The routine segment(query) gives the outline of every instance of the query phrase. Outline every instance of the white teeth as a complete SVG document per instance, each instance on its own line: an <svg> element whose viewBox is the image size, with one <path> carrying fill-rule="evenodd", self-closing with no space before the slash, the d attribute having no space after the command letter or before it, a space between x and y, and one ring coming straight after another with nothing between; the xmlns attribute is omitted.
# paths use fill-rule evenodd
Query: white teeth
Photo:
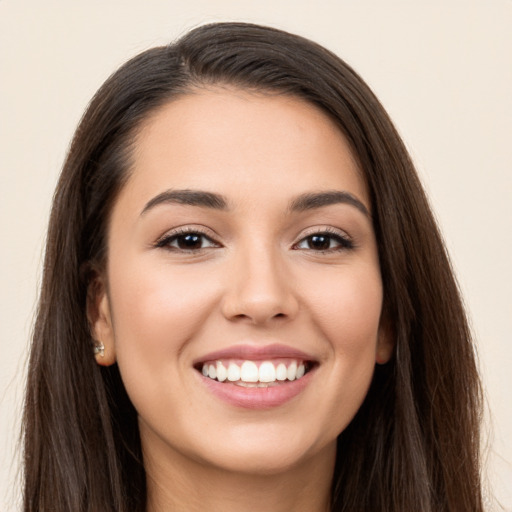
<svg viewBox="0 0 512 512"><path fill-rule="evenodd" d="M287 379L287 369L285 363L281 363L277 366L276 371L276 377L278 381L283 381Z"/></svg>
<svg viewBox="0 0 512 512"><path fill-rule="evenodd" d="M227 378L227 370L224 366L220 361L218 361L216 366L217 380L220 382L224 382Z"/></svg>
<svg viewBox="0 0 512 512"><path fill-rule="evenodd" d="M273 382L276 380L276 369L271 362L266 361L261 364L259 368L259 381L264 383Z"/></svg>
<svg viewBox="0 0 512 512"><path fill-rule="evenodd" d="M234 362L230 362L225 366L222 361L203 364L202 371L203 376L222 382L228 381L233 382L246 387L267 387L270 385L276 385L278 381L292 381L302 378L306 372L306 367L303 362L291 361L288 367L282 362L276 365L270 361L264 361L259 364L259 369L256 362L247 360L240 366Z"/></svg>
<svg viewBox="0 0 512 512"><path fill-rule="evenodd" d="M297 365L295 361L291 363L287 370L287 376L288 380L292 381L296 379L297 375Z"/></svg>
<svg viewBox="0 0 512 512"><path fill-rule="evenodd" d="M240 379L244 382L258 382L259 378L259 373L257 365L251 361L245 361L241 367L241 374Z"/></svg>
<svg viewBox="0 0 512 512"><path fill-rule="evenodd" d="M228 368L227 375L227 379L232 382L234 382L240 380L240 367L234 363L230 363Z"/></svg>

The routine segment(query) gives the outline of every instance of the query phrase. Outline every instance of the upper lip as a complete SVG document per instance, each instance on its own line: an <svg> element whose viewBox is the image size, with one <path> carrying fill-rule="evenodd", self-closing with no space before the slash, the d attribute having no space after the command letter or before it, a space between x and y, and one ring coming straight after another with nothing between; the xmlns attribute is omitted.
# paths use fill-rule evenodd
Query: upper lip
<svg viewBox="0 0 512 512"><path fill-rule="evenodd" d="M314 357L296 348L281 344L259 345L240 344L208 353L196 359L193 363L195 365L203 362L224 359L263 360L282 358L289 358L307 361L315 361Z"/></svg>

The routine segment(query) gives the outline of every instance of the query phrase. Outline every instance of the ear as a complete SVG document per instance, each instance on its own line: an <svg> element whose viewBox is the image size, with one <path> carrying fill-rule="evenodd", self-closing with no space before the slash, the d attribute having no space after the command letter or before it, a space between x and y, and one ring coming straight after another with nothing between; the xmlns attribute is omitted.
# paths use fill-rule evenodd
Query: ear
<svg viewBox="0 0 512 512"><path fill-rule="evenodd" d="M88 288L87 299L87 316L91 333L96 346L103 348L94 353L97 363L103 366L109 366L115 363L116 359L115 352L115 344L110 302L104 277L96 274L91 280Z"/></svg>
<svg viewBox="0 0 512 512"><path fill-rule="evenodd" d="M386 364L390 359L393 353L395 343L394 338L395 340L394 332L386 314L381 319L378 334L375 359L377 364Z"/></svg>

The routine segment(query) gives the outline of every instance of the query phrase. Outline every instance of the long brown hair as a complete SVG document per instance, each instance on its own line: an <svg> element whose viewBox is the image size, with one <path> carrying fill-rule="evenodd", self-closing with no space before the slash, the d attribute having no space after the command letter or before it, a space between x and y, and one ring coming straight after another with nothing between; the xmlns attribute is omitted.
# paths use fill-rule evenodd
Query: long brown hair
<svg viewBox="0 0 512 512"><path fill-rule="evenodd" d="M114 199L129 176L133 141L142 121L160 106L195 87L220 84L299 97L325 111L338 125L351 145L369 189L384 289L384 315L395 337L395 351L390 363L376 367L369 393L353 421L339 437L337 461L332 488L332 511L426 512L482 510L479 469L479 431L481 392L471 339L461 299L439 231L406 149L382 106L361 78L339 58L311 41L275 29L240 23L222 23L198 27L172 45L151 49L130 60L108 79L92 100L76 132L55 193L48 234L42 286L30 360L24 418L24 510L62 512L144 512L146 500L146 487L136 413L126 394L116 365L106 368L96 365L92 351L93 343L85 314L87 289L92 269L104 264L107 255L106 228Z"/></svg>

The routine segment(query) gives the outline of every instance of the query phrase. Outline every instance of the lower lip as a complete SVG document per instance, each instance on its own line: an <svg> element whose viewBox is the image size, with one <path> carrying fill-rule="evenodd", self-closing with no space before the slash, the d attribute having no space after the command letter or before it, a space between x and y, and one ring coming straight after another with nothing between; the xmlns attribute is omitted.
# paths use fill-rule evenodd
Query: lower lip
<svg viewBox="0 0 512 512"><path fill-rule="evenodd" d="M231 383L221 382L199 375L203 382L210 392L218 398L227 403L238 408L255 409L268 409L281 406L290 401L302 392L312 379L315 369L313 369L297 380L284 382L284 383L264 388L254 387L244 387Z"/></svg>

